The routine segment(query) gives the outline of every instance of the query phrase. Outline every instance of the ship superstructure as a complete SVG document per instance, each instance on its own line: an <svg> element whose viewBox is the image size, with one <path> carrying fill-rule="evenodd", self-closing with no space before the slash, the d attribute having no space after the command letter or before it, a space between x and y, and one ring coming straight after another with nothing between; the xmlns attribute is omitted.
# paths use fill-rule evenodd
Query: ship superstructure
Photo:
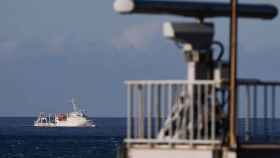
<svg viewBox="0 0 280 158"><path fill-rule="evenodd" d="M95 125L92 120L89 119L86 115L79 107L75 101L73 97L71 101L73 108L73 112L63 113L58 113L53 115L44 113L40 113L37 119L34 123L34 126L39 127L95 127Z"/></svg>
<svg viewBox="0 0 280 158"><path fill-rule="evenodd" d="M231 17L232 9L230 3L218 3L181 1L139 0L117 0L114 4L114 9L118 12L124 14L142 13L147 14L165 14L197 18L199 22L166 22L163 27L164 36L176 42L182 51L187 64L187 80L146 80L126 81L127 89L127 135L124 148L119 156L126 158L153 158L157 157L164 158L225 158L258 157L276 157L280 150L280 146L265 139L260 143L254 142L259 139L259 134L254 133L259 115L263 115L265 131L260 135L268 135L268 119L275 119L277 110L276 105L277 99L280 95L275 90L280 87L280 82L274 81L263 81L256 79L237 79L232 74L232 67L236 65L224 59L224 47L221 42L214 40L215 26L213 22L205 22L204 18L225 17ZM278 11L276 7L272 5L238 4L237 18L273 19L277 15ZM234 98L239 100L230 105L229 97L232 89L231 76L236 81L236 85L238 97ZM244 127L241 131L236 129L238 127L236 122L241 119L245 123ZM232 48L237 49L236 40L232 35ZM238 107L239 111L232 111L231 106ZM236 29L231 35L238 33ZM218 50L213 48L214 46L219 48ZM260 107L265 110L259 110Z"/></svg>

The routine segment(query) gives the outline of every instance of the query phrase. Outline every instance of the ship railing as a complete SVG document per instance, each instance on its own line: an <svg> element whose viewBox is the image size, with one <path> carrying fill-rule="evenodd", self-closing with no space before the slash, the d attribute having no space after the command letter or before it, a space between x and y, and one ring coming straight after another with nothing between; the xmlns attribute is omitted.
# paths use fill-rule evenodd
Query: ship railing
<svg viewBox="0 0 280 158"><path fill-rule="evenodd" d="M252 80L239 80L238 83L238 122L238 131L239 141L245 143L280 143L280 138L278 133L280 129L278 128L280 124L278 120L280 113L280 81L265 81L250 79Z"/></svg>
<svg viewBox="0 0 280 158"><path fill-rule="evenodd" d="M172 144L203 145L210 144L214 145L221 144L223 137L223 131L218 124L222 121L222 110L219 112L218 108L220 104L217 97L217 89L219 82L209 80L197 81L175 80L145 80L143 81L126 81L127 89L127 136L125 142L128 144Z"/></svg>

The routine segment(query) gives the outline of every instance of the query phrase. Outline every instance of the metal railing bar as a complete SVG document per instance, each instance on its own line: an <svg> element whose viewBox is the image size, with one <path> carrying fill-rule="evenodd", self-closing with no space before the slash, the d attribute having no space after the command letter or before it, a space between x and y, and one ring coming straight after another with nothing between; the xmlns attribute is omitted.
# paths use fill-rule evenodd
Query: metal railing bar
<svg viewBox="0 0 280 158"><path fill-rule="evenodd" d="M254 90L253 95L253 106L254 104L253 118L257 119L258 115L258 97L257 99L258 94L258 90L257 85L254 85L253 88L253 92ZM253 126L254 131L257 131L258 129L257 130L257 125L258 124L254 123L254 128ZM255 134L256 132L253 133Z"/></svg>
<svg viewBox="0 0 280 158"><path fill-rule="evenodd" d="M138 118L139 124L138 122L139 128L138 126L139 132L139 136L140 138L144 138L145 135L144 120L145 122L144 118L145 120L144 115L144 105L145 107L144 101L145 97L144 99L144 87L142 85L138 85L139 101L139 112L138 110L139 114L138 113L139 118L138 116L139 120Z"/></svg>
<svg viewBox="0 0 280 158"><path fill-rule="evenodd" d="M245 141L249 141L250 137L250 122L251 116L250 118L251 108L251 97L250 90L250 86L246 86L246 101L245 106L246 104L245 113L246 118L245 121Z"/></svg>
<svg viewBox="0 0 280 158"><path fill-rule="evenodd" d="M172 136L172 132L173 134L172 129L173 131L172 126L172 115L171 117L172 113L172 84L169 84L168 87L168 113L166 114L170 114L170 118L169 122L170 120L169 125L169 135L171 139Z"/></svg>
<svg viewBox="0 0 280 158"><path fill-rule="evenodd" d="M267 123L268 113L268 92L267 88L269 87L265 86L263 87L264 89L264 131L265 129L264 133L265 131L265 136L267 136L268 132L268 123L267 125L268 121Z"/></svg>
<svg viewBox="0 0 280 158"><path fill-rule="evenodd" d="M161 124L163 128L164 123L166 116L165 118L166 106L166 96L165 89L166 91L166 86L162 85L161 93L162 95L161 102L162 100L162 104L161 119Z"/></svg>
<svg viewBox="0 0 280 158"><path fill-rule="evenodd" d="M271 102L272 106L271 111L272 118L275 119L276 117L276 88L277 87L273 86L271 88Z"/></svg>
<svg viewBox="0 0 280 158"><path fill-rule="evenodd" d="M131 106L133 105L131 101L132 94L131 90L131 86L128 86L127 89L127 96L128 94L127 99L127 138L130 139L131 137L131 128L132 130L131 125L131 116L132 110Z"/></svg>
<svg viewBox="0 0 280 158"><path fill-rule="evenodd" d="M183 133L184 131L183 135L183 139L187 139L187 131L188 133L187 126L187 121L188 119L186 115L187 115L187 111L188 107L185 107L183 111L182 118L183 116L182 125L182 130L184 130ZM189 97L190 99L188 91L189 88L187 84L185 84L183 85L183 89L184 97L183 95L184 99L184 106L189 106Z"/></svg>
<svg viewBox="0 0 280 158"><path fill-rule="evenodd" d="M191 84L190 83L189 92L191 96L190 99L191 97L190 102L190 116L189 121L190 119L190 126L192 127L188 127L189 129L188 128L190 135L189 139L192 140L194 140L194 127L195 129L194 124L194 94L195 96L194 91L194 86L195 85Z"/></svg>
<svg viewBox="0 0 280 158"><path fill-rule="evenodd" d="M177 108L182 108L182 105L180 101L180 97L182 90L180 89L181 85L173 85L177 87L175 88L176 90L175 95L176 93L175 102L174 100L175 104L176 104L180 107ZM178 118L176 118L176 130L174 130L179 132L180 128L180 119ZM176 114L179 115L181 114Z"/></svg>
<svg viewBox="0 0 280 158"><path fill-rule="evenodd" d="M226 84L229 81L224 81L204 80L189 81L187 80L130 80L128 81L124 81L126 85L127 84L137 84L144 85L148 84L159 85L178 84L199 84L206 85L215 84L219 84L222 82ZM280 81L266 81L255 79L238 79L238 85L265 85L280 86Z"/></svg>
<svg viewBox="0 0 280 158"><path fill-rule="evenodd" d="M257 79L238 79L238 85L260 85L258 86L263 85L269 85L276 86L280 86L280 81L271 81L271 80L269 81ZM228 81L224 81L224 83L228 83Z"/></svg>
<svg viewBox="0 0 280 158"><path fill-rule="evenodd" d="M204 89L204 98L205 96L204 101L205 99L204 104L204 120L205 118L204 126L204 130L205 128L204 133L204 139L208 139L208 121L209 123L208 116L208 103L209 105L208 100L208 86L205 86Z"/></svg>
<svg viewBox="0 0 280 158"><path fill-rule="evenodd" d="M272 96L271 94L272 99L271 97L272 103L271 101L272 106L271 111L272 109L271 113L272 111L272 121L271 128L274 129L275 125L274 127L276 116L276 87L272 86L271 92Z"/></svg>
<svg viewBox="0 0 280 158"><path fill-rule="evenodd" d="M135 95L133 95L133 102L132 106L134 110L133 116L134 126L133 124L134 132L134 136L132 137L137 138L138 136L138 111L137 104L138 106L137 101L138 101L137 98L138 97L137 94L138 93L137 89L137 85L134 85L133 88L133 93L135 93Z"/></svg>
<svg viewBox="0 0 280 158"><path fill-rule="evenodd" d="M212 85L210 88L211 88L211 139L214 140L215 140L215 132L216 126L215 128L216 122L215 115L216 111L215 108L216 104L215 97L215 89Z"/></svg>
<svg viewBox="0 0 280 158"><path fill-rule="evenodd" d="M147 85L147 116L148 116L147 120L148 118L147 123L147 127L148 139L151 139L152 133L152 104L151 106L152 102L151 104L152 101L151 96L152 98L152 94L151 92L152 88L151 86L153 85Z"/></svg>
<svg viewBox="0 0 280 158"><path fill-rule="evenodd" d="M202 105L201 100L202 96L201 94L202 90L202 86L201 85L197 85L197 95L198 93L197 98L197 115L198 113L197 117L198 115L197 119L198 125L197 130L198 128L197 133L197 138L200 139L201 139L201 126L200 128L201 122L203 126L203 117L202 108L201 103Z"/></svg>
<svg viewBox="0 0 280 158"><path fill-rule="evenodd" d="M219 84L220 82L212 80L198 80L194 81L182 80L128 80L130 81L125 81L125 85L126 84L144 85L150 84L157 85L169 85L172 84L170 85L178 84L176 85L181 84L197 84L204 85Z"/></svg>
<svg viewBox="0 0 280 158"><path fill-rule="evenodd" d="M128 143L144 143L161 144L165 144L167 145L171 143L172 144L200 144L204 145L211 144L219 144L223 143L219 140L197 140L199 139L193 140L189 140L175 139L169 140L153 139L126 139L125 142Z"/></svg>
<svg viewBox="0 0 280 158"><path fill-rule="evenodd" d="M156 116L155 120L156 118L155 123L155 134L156 134L160 131L161 119L161 91L160 86L162 85L156 85L158 86L154 86L154 95L155 93L154 97L156 98L154 98L155 104L154 102L155 106L155 115Z"/></svg>

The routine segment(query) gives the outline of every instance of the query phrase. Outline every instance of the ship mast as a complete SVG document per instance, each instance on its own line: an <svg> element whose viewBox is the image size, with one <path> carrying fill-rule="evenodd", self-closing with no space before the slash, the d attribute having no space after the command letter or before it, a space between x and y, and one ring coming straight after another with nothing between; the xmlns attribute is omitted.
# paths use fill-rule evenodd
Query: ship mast
<svg viewBox="0 0 280 158"><path fill-rule="evenodd" d="M74 96L71 100L71 104L73 105L73 110L74 112L78 112L78 108L79 109L77 104L76 103Z"/></svg>
<svg viewBox="0 0 280 158"><path fill-rule="evenodd" d="M237 107L237 67L238 39L238 24L237 13L238 5L237 7L238 0L231 0L231 16L230 45L230 80L229 91L230 95L229 102L229 145L232 149L236 148L237 143L236 138L236 119L237 113L236 115Z"/></svg>

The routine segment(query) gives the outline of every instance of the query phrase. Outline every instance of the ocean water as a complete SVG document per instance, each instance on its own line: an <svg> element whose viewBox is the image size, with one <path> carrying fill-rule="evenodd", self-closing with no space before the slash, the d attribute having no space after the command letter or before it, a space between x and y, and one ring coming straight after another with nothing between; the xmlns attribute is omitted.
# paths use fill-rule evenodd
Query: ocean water
<svg viewBox="0 0 280 158"><path fill-rule="evenodd" d="M126 132L126 118L92 118L95 122L97 126L94 128L39 128L33 127L33 121L37 118L27 117L0 117L0 158L116 158L118 146L121 145ZM239 142L243 143L263 143L280 144L280 119L250 119L250 140L246 142L244 138L246 131L244 118L238 121L238 132Z"/></svg>
<svg viewBox="0 0 280 158"><path fill-rule="evenodd" d="M0 158L115 158L118 146L122 143L126 131L125 126L126 122L124 118L92 118L95 122L97 126L94 128L37 128L33 127L33 121L37 118L27 117L6 117L4 118L0 118Z"/></svg>

